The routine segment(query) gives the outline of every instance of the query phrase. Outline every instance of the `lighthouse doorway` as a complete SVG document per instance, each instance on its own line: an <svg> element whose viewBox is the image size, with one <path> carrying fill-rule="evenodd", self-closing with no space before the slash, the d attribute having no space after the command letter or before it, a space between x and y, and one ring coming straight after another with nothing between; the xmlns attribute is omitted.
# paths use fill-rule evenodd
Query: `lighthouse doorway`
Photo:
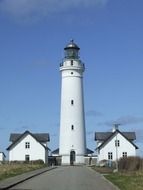
<svg viewBox="0 0 143 190"><path fill-rule="evenodd" d="M70 165L74 165L75 159L75 155L76 157L75 151L72 150L70 153Z"/></svg>

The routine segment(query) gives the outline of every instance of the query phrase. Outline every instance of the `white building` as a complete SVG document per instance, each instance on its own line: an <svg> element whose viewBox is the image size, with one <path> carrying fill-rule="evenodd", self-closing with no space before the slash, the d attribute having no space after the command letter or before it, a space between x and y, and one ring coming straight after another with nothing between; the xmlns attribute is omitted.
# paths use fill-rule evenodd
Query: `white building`
<svg viewBox="0 0 143 190"><path fill-rule="evenodd" d="M12 143L7 149L9 152L9 161L26 161L43 160L45 164L48 160L48 151L47 142L51 141L50 140L49 135L48 133L38 133L34 134L29 132L30 131L26 131L22 134L19 134L15 133L10 135L10 140Z"/></svg>
<svg viewBox="0 0 143 190"><path fill-rule="evenodd" d="M0 152L0 162L6 161L5 160L6 156L5 156L4 152Z"/></svg>
<svg viewBox="0 0 143 190"><path fill-rule="evenodd" d="M83 79L84 65L79 58L79 52L80 48L71 40L69 44L64 48L65 52L65 56L63 61L60 65L61 79L61 105L60 128L60 135L59 150L59 154L62 158L61 162L63 166L65 163L66 165L73 164L82 164L86 161L84 161L84 156L86 153L86 148L85 125L84 107L83 88Z"/></svg>
<svg viewBox="0 0 143 190"><path fill-rule="evenodd" d="M138 149L138 148L134 143L134 141L136 138L135 132L122 132L117 129L115 129L111 132L96 132L95 135L95 140L97 143L97 147L96 149L98 157L98 162L103 161L101 160L115 161L119 160L122 157L132 156L136 156L136 149Z"/></svg>

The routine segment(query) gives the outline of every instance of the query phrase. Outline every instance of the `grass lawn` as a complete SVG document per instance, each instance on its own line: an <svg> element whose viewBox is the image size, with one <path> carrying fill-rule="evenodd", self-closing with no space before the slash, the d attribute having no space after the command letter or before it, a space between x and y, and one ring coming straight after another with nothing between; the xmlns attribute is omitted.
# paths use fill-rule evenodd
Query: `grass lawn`
<svg viewBox="0 0 143 190"><path fill-rule="evenodd" d="M131 172L133 173L129 172L124 173L126 172L122 173L114 173L104 176L113 183L121 189L119 190L143 190L143 172Z"/></svg>
<svg viewBox="0 0 143 190"><path fill-rule="evenodd" d="M2 180L6 178L14 176L30 171L37 169L39 169L45 166L44 164L3 164L1 165L0 166L0 180Z"/></svg>
<svg viewBox="0 0 143 190"><path fill-rule="evenodd" d="M143 171L139 172L131 172L127 171L125 172L113 173L113 170L109 168L103 167L93 167L93 169L100 173L102 173L104 176L106 178L118 187L119 187L120 190L143 190Z"/></svg>

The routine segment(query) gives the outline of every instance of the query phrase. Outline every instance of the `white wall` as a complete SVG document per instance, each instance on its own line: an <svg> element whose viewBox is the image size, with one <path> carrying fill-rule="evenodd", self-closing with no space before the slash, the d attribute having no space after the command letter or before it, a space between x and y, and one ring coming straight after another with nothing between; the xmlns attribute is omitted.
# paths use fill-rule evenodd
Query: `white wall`
<svg viewBox="0 0 143 190"><path fill-rule="evenodd" d="M68 60L67 60L63 63L63 67L60 68L62 76L61 98L61 107L60 128L60 139L59 154L63 156L62 160L62 164L69 164L70 162L70 151L72 150L76 152L76 155L81 154L79 155L83 155L82 158L78 156L75 162L77 163L82 162L84 162L84 156L86 148L85 127L84 108L83 87L82 74L84 69L82 63L78 60L74 60L73 62L73 66L70 65L72 61ZM71 100L74 100L74 104L72 106L71 104ZM71 125L75 126L73 130L71 130Z"/></svg>
<svg viewBox="0 0 143 190"><path fill-rule="evenodd" d="M0 152L0 162L5 160L5 158L3 152Z"/></svg>
<svg viewBox="0 0 143 190"><path fill-rule="evenodd" d="M25 159L25 155L30 155L30 160L35 160L42 159L45 163L45 148L30 135L29 134L19 142L17 142L17 143L9 152L9 161L13 161L17 160L20 161L24 161ZM25 144L26 142L30 142L30 148L28 149L25 148Z"/></svg>
<svg viewBox="0 0 143 190"><path fill-rule="evenodd" d="M123 152L127 152L127 156L136 156L136 150L134 146L128 141L119 133L117 135L117 140L121 141L120 142L120 146L118 147L117 148L117 155L118 159L122 157L123 156ZM112 152L113 154L113 161L117 160L116 159L116 149L115 144L116 136L112 138L105 146L101 148L100 153L98 156L98 161L106 159L107 161L108 159L108 152Z"/></svg>

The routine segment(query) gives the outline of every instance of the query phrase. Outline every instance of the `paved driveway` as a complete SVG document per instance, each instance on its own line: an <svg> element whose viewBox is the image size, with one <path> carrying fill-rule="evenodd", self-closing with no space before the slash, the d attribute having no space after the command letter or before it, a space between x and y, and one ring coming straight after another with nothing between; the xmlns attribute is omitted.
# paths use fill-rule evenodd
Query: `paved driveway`
<svg viewBox="0 0 143 190"><path fill-rule="evenodd" d="M16 189L21 190L19 189L30 190L116 190L116 188L102 177L102 176L91 169L86 167L78 166L70 166L68 167L60 167L56 169L52 170L41 175L33 178L32 179L27 181L12 188L12 189Z"/></svg>

